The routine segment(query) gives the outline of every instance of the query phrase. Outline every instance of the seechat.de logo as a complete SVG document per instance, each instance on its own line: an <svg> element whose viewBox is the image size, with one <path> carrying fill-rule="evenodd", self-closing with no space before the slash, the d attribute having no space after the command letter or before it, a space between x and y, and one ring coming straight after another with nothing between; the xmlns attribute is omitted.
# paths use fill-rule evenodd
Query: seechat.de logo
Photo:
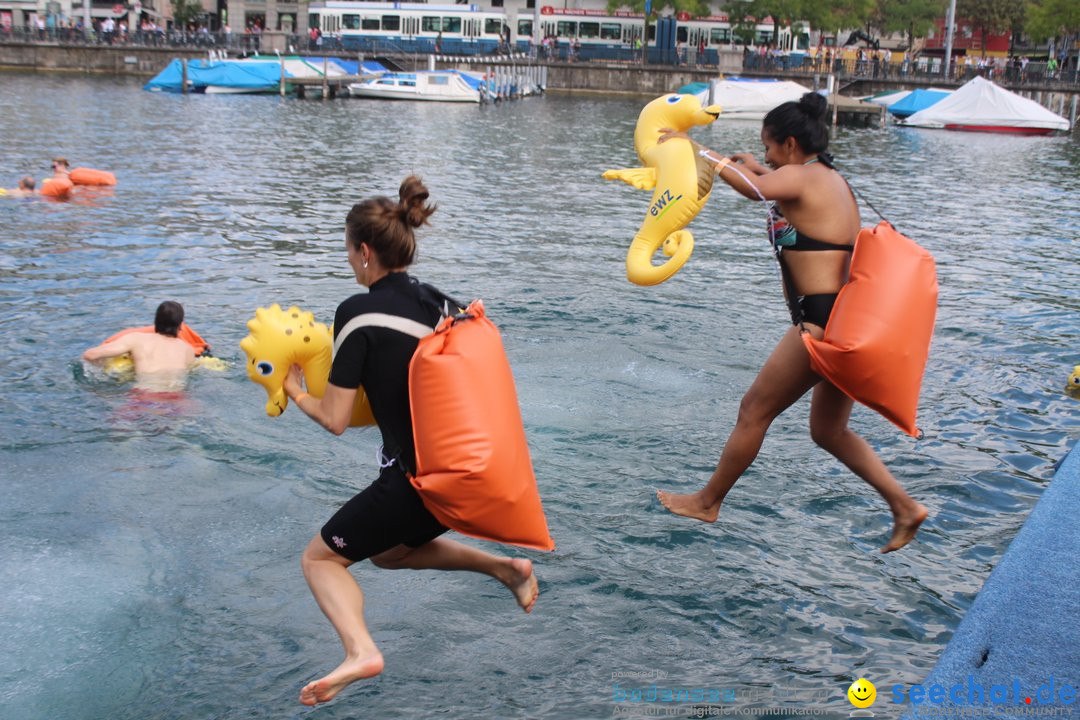
<svg viewBox="0 0 1080 720"><path fill-rule="evenodd" d="M873 717L875 713L866 709L873 705L876 699L876 687L870 682L864 678L859 678L849 686L847 693L848 699L856 709L850 713L850 717Z"/></svg>

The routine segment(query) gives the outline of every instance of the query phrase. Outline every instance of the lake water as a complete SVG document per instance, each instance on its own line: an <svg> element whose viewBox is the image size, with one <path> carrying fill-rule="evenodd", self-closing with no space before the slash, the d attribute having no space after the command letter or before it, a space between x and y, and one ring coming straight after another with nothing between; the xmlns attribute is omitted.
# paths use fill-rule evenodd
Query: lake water
<svg viewBox="0 0 1080 720"><path fill-rule="evenodd" d="M133 80L2 73L0 115L4 185L27 173L43 178L52 155L117 173L117 189L79 202L0 201L0 474L0 707L4 718L290 718L308 714L295 701L300 687L338 664L341 646L306 589L297 561L304 544L337 507L375 476L376 431L355 429L336 439L292 410L273 420L264 414L265 393L246 378L239 343L256 306L296 303L328 323L338 302L357 290L342 249L343 217L353 202L376 193L393 194L406 173L421 173L440 208L421 236L415 275L458 297L482 297L504 336L557 552L532 553L543 590L535 613L525 617L498 583L476 575L354 568L368 597L367 620L386 657L386 672L316 711L319 718L593 718L613 715L617 690L649 686L736 691L736 707L782 705L789 687L823 697L810 705L846 715L846 686L861 675L884 687L923 679L1080 430L1077 401L1061 392L1070 369L1080 361L1080 146L1075 139L1010 137L903 129L839 130L832 147L847 178L899 228L936 255L942 294L920 406L921 440L913 440L867 409L856 409L852 422L932 516L912 546L886 557L876 553L891 529L889 511L874 492L809 441L805 399L776 421L759 458L732 493L715 527L675 518L658 506L653 488L696 489L708 477L733 423L739 400L788 322L759 207L721 186L692 226L698 245L685 269L657 288L634 287L624 279L624 253L644 213L648 194L599 178L604 169L634 165L631 134L643 99L552 96L492 107L149 94ZM147 323L164 299L177 299L229 370L194 374L183 401L142 403L125 387L81 366L79 352L120 328ZM757 122L699 128L694 136L721 151L760 150Z"/></svg>

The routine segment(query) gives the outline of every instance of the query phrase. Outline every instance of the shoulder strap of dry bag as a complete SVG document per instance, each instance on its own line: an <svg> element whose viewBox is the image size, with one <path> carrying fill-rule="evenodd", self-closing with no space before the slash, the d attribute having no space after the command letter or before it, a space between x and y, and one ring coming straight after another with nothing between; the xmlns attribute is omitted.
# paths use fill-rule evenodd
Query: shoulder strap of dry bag
<svg viewBox="0 0 1080 720"><path fill-rule="evenodd" d="M423 323L400 316L384 313L364 313L351 319L342 327L334 341L333 348L334 357L343 343L352 332L364 327L379 327L393 330L421 339L432 333L433 328Z"/></svg>

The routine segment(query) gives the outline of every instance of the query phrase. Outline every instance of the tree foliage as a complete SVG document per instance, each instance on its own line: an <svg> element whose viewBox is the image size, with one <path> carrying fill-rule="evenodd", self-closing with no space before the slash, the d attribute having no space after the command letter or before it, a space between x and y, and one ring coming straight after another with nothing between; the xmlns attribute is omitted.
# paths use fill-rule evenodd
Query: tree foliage
<svg viewBox="0 0 1080 720"><path fill-rule="evenodd" d="M1041 42L1053 37L1061 37L1080 33L1080 3L1075 0L1031 0L1025 29L1034 39Z"/></svg>
<svg viewBox="0 0 1080 720"><path fill-rule="evenodd" d="M872 21L873 28L881 34L887 34L899 32L906 34L908 47L912 46L916 37L925 37L934 26L936 20L943 18L947 11L948 0L878 0L875 15Z"/></svg>
<svg viewBox="0 0 1080 720"><path fill-rule="evenodd" d="M206 11L199 0L170 0L172 7L174 24L182 27L195 20Z"/></svg>

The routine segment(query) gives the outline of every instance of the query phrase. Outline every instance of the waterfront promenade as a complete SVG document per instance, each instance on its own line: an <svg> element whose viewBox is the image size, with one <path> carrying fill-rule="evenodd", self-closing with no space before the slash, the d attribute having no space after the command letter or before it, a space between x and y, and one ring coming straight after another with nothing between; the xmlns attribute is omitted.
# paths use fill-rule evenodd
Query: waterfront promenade
<svg viewBox="0 0 1080 720"><path fill-rule="evenodd" d="M768 57L733 46L718 53L718 63L698 62L691 51L682 63L641 65L639 55L627 48L625 57L602 61L577 61L565 43L549 53L447 57L438 55L439 67L533 63L540 63L557 70L551 78L553 88L566 88L561 79L577 82L576 90L615 90L606 83L596 86L597 73L625 73L627 80L643 71L665 75L678 74L689 78L686 82L707 79L718 74L791 79L813 85L816 78L834 74L841 92L852 87L852 94L866 94L891 88L958 87L980 73L1008 89L1023 94L1048 93L1080 94L1080 78L1075 71L1047 72L1045 62L1030 61L1023 71L1011 65L1000 71L981 69L965 62L954 65L949 77L943 77L939 58L915 58L906 63L897 52L889 64L860 60L856 47L845 48L827 58L808 55ZM174 57L204 58L211 52L237 58L257 52L315 54L356 60L356 55L329 45L316 47L304 37L282 33L259 34L170 32L137 33L108 41L96 36L86 37L72 30L52 35L16 28L0 33L0 68L96 72L153 76ZM427 54L401 52L399 47L389 43L363 57L383 60L388 66L406 70L426 68L430 59ZM631 80L623 91L654 93L653 83L638 84Z"/></svg>

